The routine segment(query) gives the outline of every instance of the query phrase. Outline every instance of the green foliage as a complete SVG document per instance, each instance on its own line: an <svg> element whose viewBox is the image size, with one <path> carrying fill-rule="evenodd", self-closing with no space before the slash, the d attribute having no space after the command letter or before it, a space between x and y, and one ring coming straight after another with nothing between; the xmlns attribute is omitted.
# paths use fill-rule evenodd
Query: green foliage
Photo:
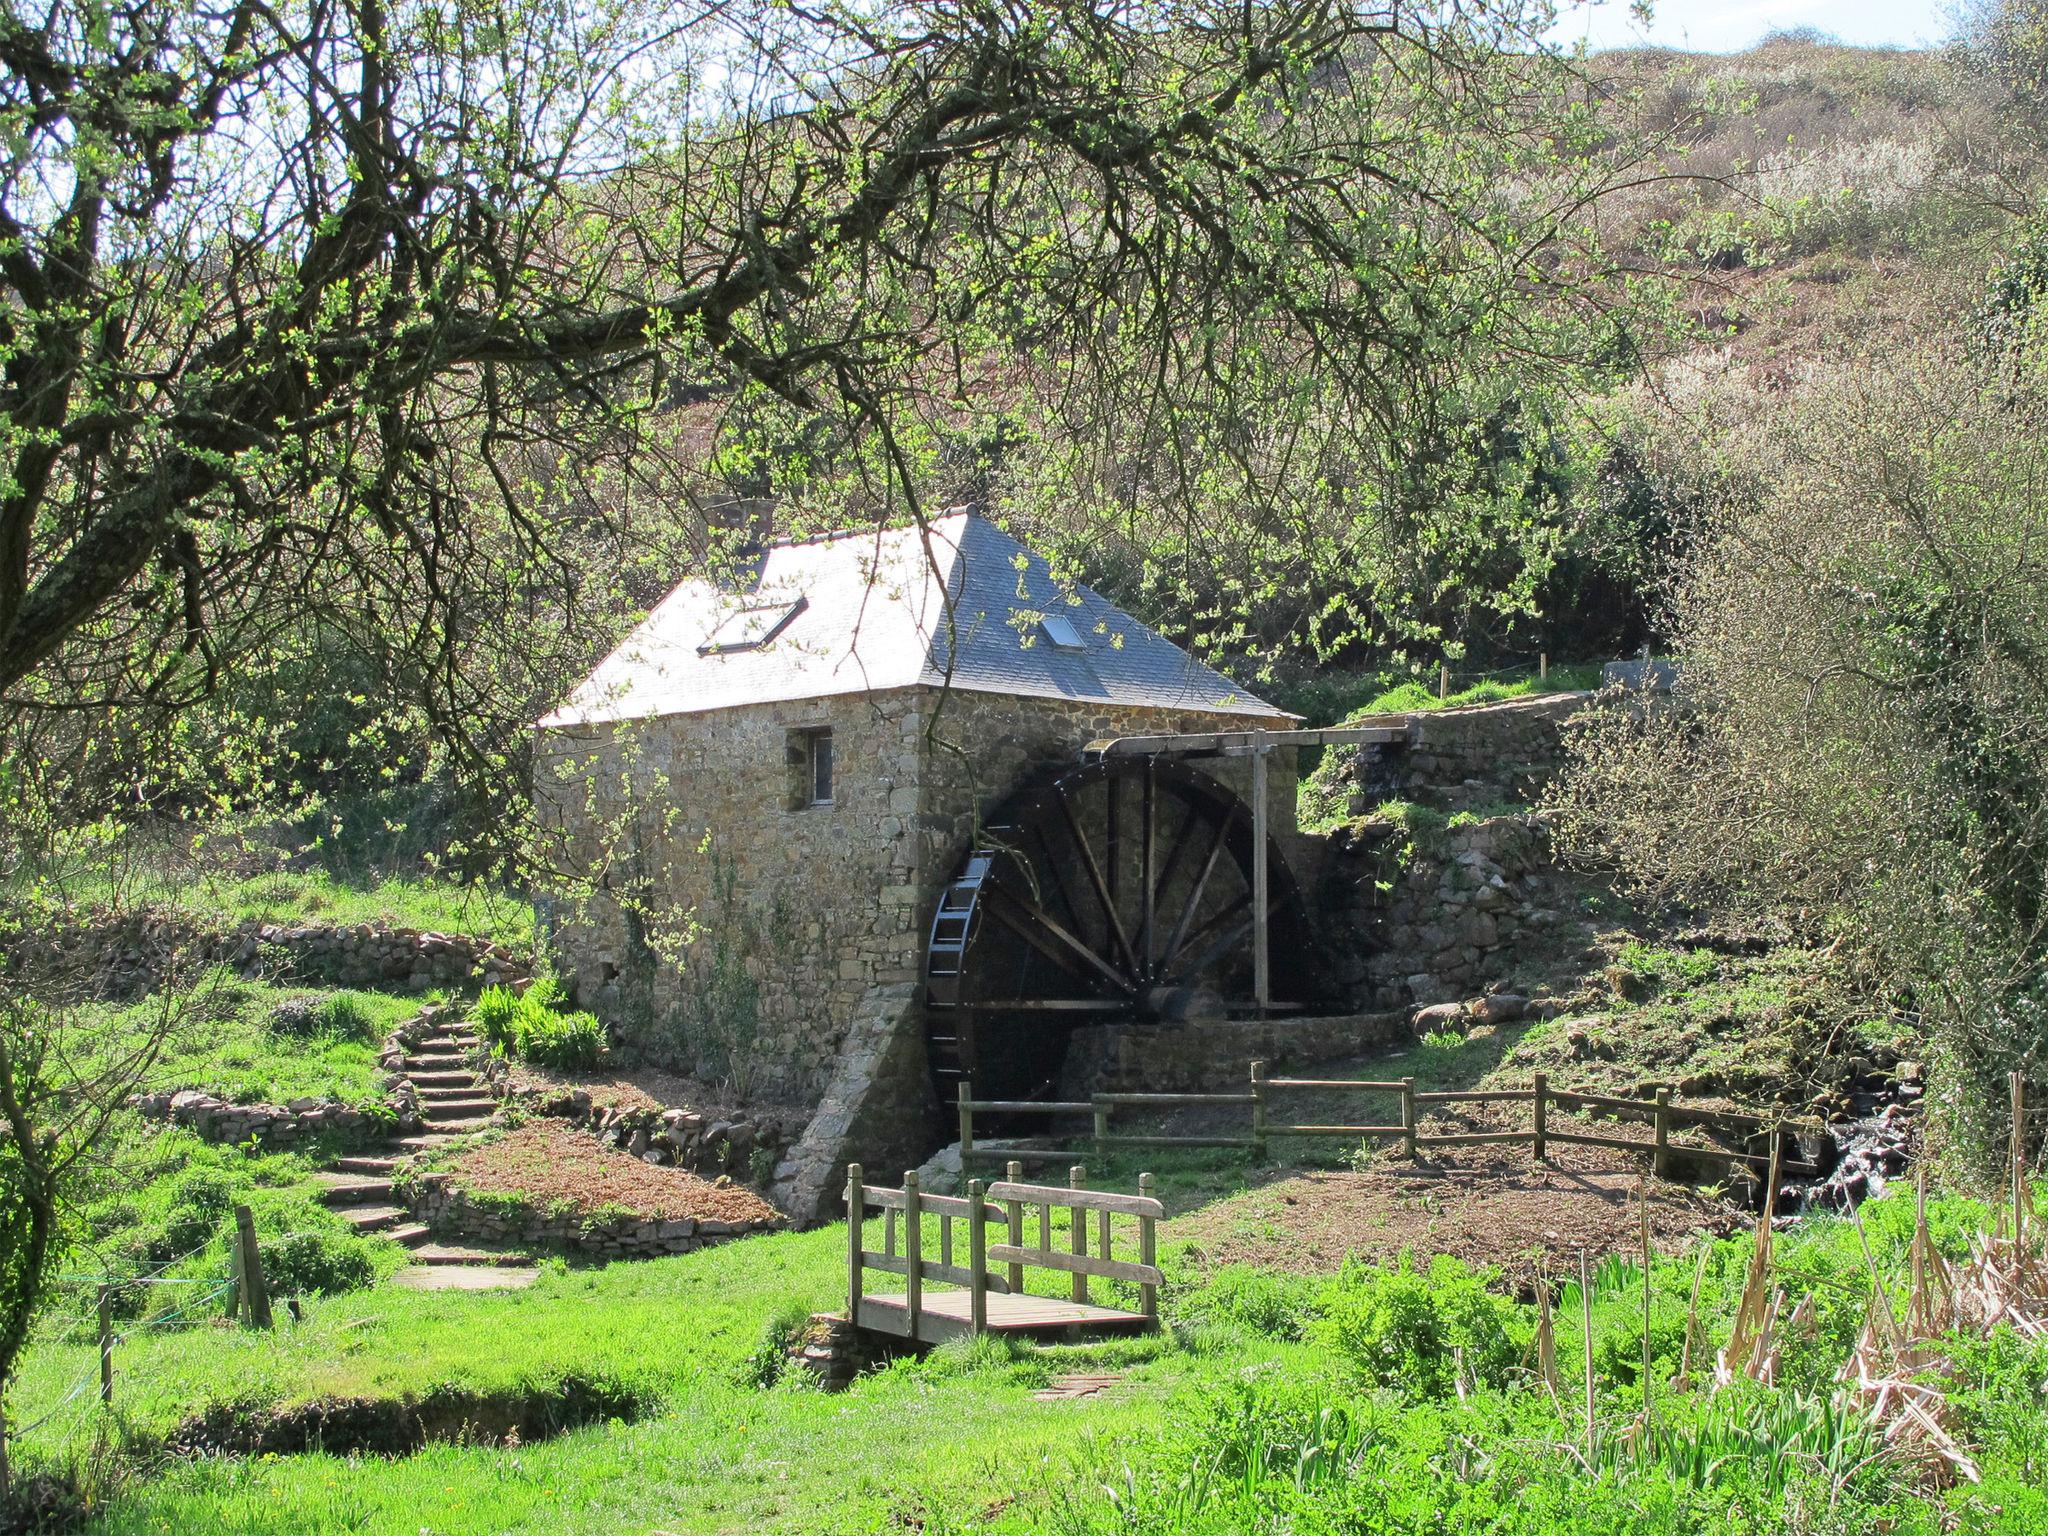
<svg viewBox="0 0 2048 1536"><path fill-rule="evenodd" d="M377 1249L389 1246L355 1234L320 1230L296 1232L269 1243L259 1243L266 1283L277 1294L329 1295L361 1288L376 1280L379 1270Z"/></svg>
<svg viewBox="0 0 2048 1536"><path fill-rule="evenodd" d="M517 1056L553 1070L588 1071L599 1065L608 1042L603 1024L588 1012L561 1012L553 1005L561 995L552 980L541 978L520 995L506 988L486 988L469 1013L481 1038L502 1053Z"/></svg>
<svg viewBox="0 0 2048 1536"><path fill-rule="evenodd" d="M1475 1382L1498 1386L1514 1365L1527 1333L1512 1304L1488 1290L1491 1275L1473 1273L1456 1258L1438 1255L1421 1271L1404 1259L1387 1269L1351 1260L1323 1292L1313 1336L1373 1385L1395 1387L1424 1398L1451 1394L1460 1374Z"/></svg>
<svg viewBox="0 0 2048 1536"><path fill-rule="evenodd" d="M1317 1305L1319 1284L1303 1277L1272 1272L1245 1263L1219 1266L1195 1286L1174 1297L1170 1312L1177 1324L1230 1324L1270 1338L1297 1342L1305 1337Z"/></svg>

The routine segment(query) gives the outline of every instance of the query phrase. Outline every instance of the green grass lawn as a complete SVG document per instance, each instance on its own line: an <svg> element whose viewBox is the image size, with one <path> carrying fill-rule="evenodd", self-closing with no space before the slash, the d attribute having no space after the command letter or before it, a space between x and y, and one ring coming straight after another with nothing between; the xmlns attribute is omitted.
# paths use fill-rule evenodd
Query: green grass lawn
<svg viewBox="0 0 2048 1536"><path fill-rule="evenodd" d="M778 1327L843 1301L844 1228L754 1238L676 1258L577 1271L553 1266L526 1292L428 1295L386 1287L307 1302L304 1320L264 1333L223 1326L140 1332L119 1350L116 1421L142 1471L100 1483L94 1531L110 1533L427 1532L1032 1532L1512 1533L1854 1532L1881 1515L1897 1532L1934 1532L1944 1501L1905 1498L1889 1466L1852 1469L1833 1494L1842 1519L1813 1521L1816 1481L1802 1456L1775 1463L1771 1438L1827 1385L1867 1300L1860 1243L1847 1224L1816 1222L1786 1244L1780 1276L1820 1298L1812 1328L1789 1343L1781 1388L1716 1400L1660 1388L1673 1434L1747 1449L1711 1461L1609 1452L1612 1468L1589 1478L1570 1457L1574 1413L1522 1377L1533 1309L1486 1295L1454 1269L1406 1279L1360 1270L1326 1281L1240 1270L1205 1275L1170 1256L1169 1334L1114 1344L1034 1349L959 1345L867 1375L842 1396L763 1377ZM333 1397L422 1397L438 1387L497 1394L542 1391L572 1375L604 1381L646 1411L526 1446L440 1444L403 1458L290 1455L164 1463L145 1454L177 1422L212 1405L275 1406ZM2028 1452L2048 1350L2009 1339L1968 1356L1955 1382L1967 1430L1982 1449L1990 1497L1965 1488L1946 1501L1952 1529L2020 1536L2048 1507L2038 1490L2040 1452ZM1618 1432L1638 1410L1640 1273L1612 1263L1597 1274L1594 1320L1601 1414ZM96 1369L84 1343L44 1343L9 1401L12 1421L30 1424ZM1658 1261L1654 1341L1660 1378L1671 1370L1693 1261ZM1714 1249L1701 1311L1713 1336L1723 1337L1748 1254L1741 1238ZM1906 1201L1887 1200L1865 1213L1878 1264L1896 1279L1911 1221ZM1101 1398L1040 1402L1030 1394L1056 1374L1076 1368L1124 1373ZM1952 1253L1985 1212L1952 1200L1936 1210L1937 1239ZM17 1459L32 1469L66 1448L47 1430L21 1441ZM1454 1367L1495 1374L1460 1397L1448 1389ZM1567 1384L1584 1363L1572 1330L1558 1345ZM71 1446L74 1452L98 1414L89 1397Z"/></svg>
<svg viewBox="0 0 2048 1536"><path fill-rule="evenodd" d="M656 1527L680 1532L902 1529L938 1510L974 1511L1042 1482L1096 1434L1137 1432L1154 1419L1160 1398L1196 1378L1247 1368L1288 1353L1289 1346L1238 1342L1221 1356L1147 1339L1085 1352L1089 1361L1126 1367L1126 1385L1101 1402L1035 1403L1029 1395L1076 1352L1050 1348L1016 1360L1003 1351L954 1349L872 1375L843 1396L753 1384L764 1339L778 1319L844 1303L844 1228L758 1239L679 1258L582 1271L552 1268L528 1291L476 1295L415 1293L387 1287L307 1304L305 1321L270 1334L218 1327L155 1336L122 1353L119 1420L126 1437L150 1443L193 1410L211 1403L289 1404L323 1396L404 1395L451 1383L486 1393L539 1388L572 1372L594 1373L659 1405L646 1422L590 1427L520 1450L439 1446L399 1461L305 1456L178 1465L125 1491L94 1529L109 1531L420 1531L446 1536L517 1529L575 1532ZM39 1349L10 1407L16 1421L33 1420L96 1363L90 1348L72 1344Z"/></svg>
<svg viewBox="0 0 2048 1536"><path fill-rule="evenodd" d="M274 985L245 980L221 968L196 979L192 1014L166 1034L163 1052L148 1078L149 1088L202 1089L234 1102L286 1103L298 1097L333 1098L359 1105L381 1103L384 1091L376 1050L394 1026L419 1010L420 997L363 990ZM70 1031L93 1051L125 1052L159 1026L169 1004L161 995L130 1005L95 1005ZM310 1010L280 1007L285 1004L311 1004Z"/></svg>

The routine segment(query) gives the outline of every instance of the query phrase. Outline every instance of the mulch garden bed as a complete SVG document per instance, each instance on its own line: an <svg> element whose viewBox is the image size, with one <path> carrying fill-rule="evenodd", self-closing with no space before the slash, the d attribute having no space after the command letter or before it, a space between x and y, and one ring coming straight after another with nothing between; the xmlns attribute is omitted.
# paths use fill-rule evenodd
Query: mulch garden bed
<svg viewBox="0 0 2048 1536"><path fill-rule="evenodd" d="M681 1169L651 1165L623 1151L603 1145L593 1135L557 1120L541 1118L482 1142L457 1155L448 1165L457 1186L473 1193L518 1194L542 1205L564 1199L586 1212L611 1203L652 1219L673 1220L687 1217L738 1224L775 1222L779 1213L752 1190L724 1179L713 1181Z"/></svg>

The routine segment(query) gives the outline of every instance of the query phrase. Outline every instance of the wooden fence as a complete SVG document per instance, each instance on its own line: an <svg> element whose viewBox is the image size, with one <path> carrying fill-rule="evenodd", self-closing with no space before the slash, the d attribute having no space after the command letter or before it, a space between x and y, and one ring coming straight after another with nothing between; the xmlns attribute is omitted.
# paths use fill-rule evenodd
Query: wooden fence
<svg viewBox="0 0 2048 1536"><path fill-rule="evenodd" d="M1243 1147L1264 1158L1273 1140L1293 1137L1396 1141L1411 1159L1427 1148L1502 1144L1530 1144L1534 1161L1545 1161L1551 1144L1585 1145L1648 1154L1659 1177L1668 1176L1674 1158L1700 1159L1769 1170L1772 1150L1742 1151L1671 1140L1673 1130L1713 1129L1778 1145L1780 1171L1791 1177L1819 1177L1821 1168L1788 1155L1782 1142L1797 1134L1825 1131L1817 1122L1795 1121L1677 1103L1665 1087L1646 1100L1551 1088L1544 1073L1535 1074L1531 1089L1418 1091L1413 1078L1374 1080L1272 1077L1263 1062L1252 1062L1248 1091L1195 1093L1097 1093L1086 1100L1050 1101L975 1100L964 1081L957 1100L962 1158L1066 1160L1073 1151L979 1147L975 1139L976 1114L1090 1115L1092 1122L1091 1146L1099 1153L1121 1147ZM1111 1122L1119 1110L1161 1111L1205 1107L1243 1107L1247 1121L1242 1134L1172 1135L1116 1132ZM1280 1118L1275 1112L1289 1095L1307 1091L1351 1095L1385 1104L1398 1118L1354 1123L1302 1123ZM1421 1129L1422 1117L1435 1109L1480 1104L1528 1104L1529 1128L1434 1134ZM1650 1140L1552 1127L1551 1112L1587 1111L1650 1125Z"/></svg>

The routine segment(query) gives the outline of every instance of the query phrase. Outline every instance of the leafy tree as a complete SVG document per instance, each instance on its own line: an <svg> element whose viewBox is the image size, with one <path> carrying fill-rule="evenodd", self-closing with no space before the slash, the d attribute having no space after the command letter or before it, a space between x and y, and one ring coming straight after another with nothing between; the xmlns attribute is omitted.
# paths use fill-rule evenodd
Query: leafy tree
<svg viewBox="0 0 2048 1536"><path fill-rule="evenodd" d="M1941 1066L1937 1093L1953 1148L1990 1162L2006 1144L2004 1074L2017 1067L2038 1077L2048 1034L2048 659L2041 641L2048 628L2048 400L2036 381L2012 379L1937 345L1928 359L1847 361L1770 419L1708 436L1723 488L1702 510L1670 588L1671 624L1684 669L1676 708L1610 710L1581 739L1562 809L1581 846L1612 856L1648 896L1782 921L1830 945L1862 1008L1902 1016L1929 1034Z"/></svg>

